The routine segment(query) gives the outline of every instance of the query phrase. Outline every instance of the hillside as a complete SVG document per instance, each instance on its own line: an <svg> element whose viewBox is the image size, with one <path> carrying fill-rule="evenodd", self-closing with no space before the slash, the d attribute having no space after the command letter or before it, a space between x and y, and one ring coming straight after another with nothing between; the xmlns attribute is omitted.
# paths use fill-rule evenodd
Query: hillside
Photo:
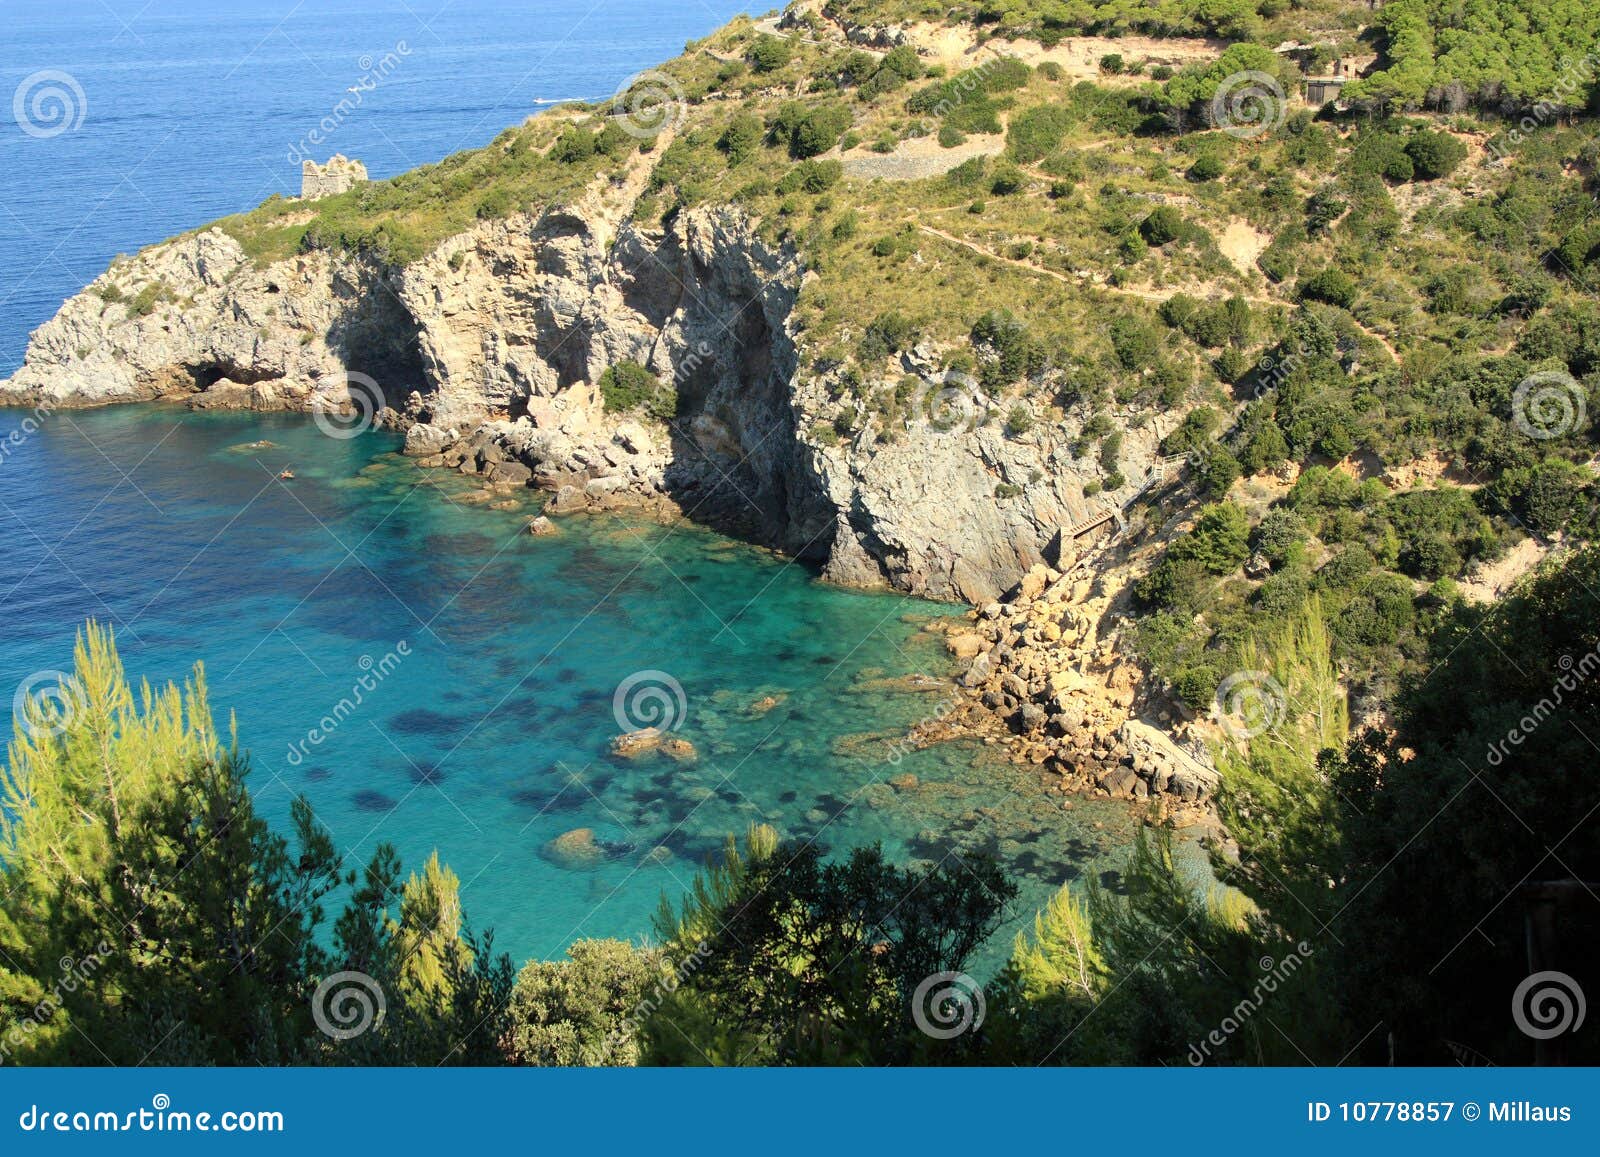
<svg viewBox="0 0 1600 1157"><path fill-rule="evenodd" d="M168 397L197 406L355 410L408 430L408 447L430 464L553 491L552 514L618 507L686 514L817 563L830 579L974 603L985 615L952 649L976 661L972 698L1010 723L1019 755L1120 795L1167 791L1177 753L1152 751L1128 721L1170 726L1213 705L1248 647L1315 606L1361 717L1378 714L1440 613L1464 597L1491 598L1546 553L1595 534L1592 394L1600 373L1600 236L1592 120L1600 13L1576 2L1478 3L1198 0L932 5L903 0L799 1L778 17L733 22L599 106L566 105L505 130L490 146L313 202L280 199L120 261L41 329L0 399L40 407ZM1339 82L1336 104L1307 103L1307 76Z"/></svg>

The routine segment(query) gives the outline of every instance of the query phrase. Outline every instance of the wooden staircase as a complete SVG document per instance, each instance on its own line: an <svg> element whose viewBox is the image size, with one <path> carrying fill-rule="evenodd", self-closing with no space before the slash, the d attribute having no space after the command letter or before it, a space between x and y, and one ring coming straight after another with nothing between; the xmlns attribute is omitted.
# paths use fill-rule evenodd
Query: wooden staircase
<svg viewBox="0 0 1600 1157"><path fill-rule="evenodd" d="M1117 521L1119 530L1124 526L1123 512L1152 488L1164 483L1170 472L1174 473L1181 468L1186 459L1184 455L1173 455L1155 459L1145 479L1129 496L1119 502L1105 503L1097 510L1062 530L1060 539L1064 545L1113 520Z"/></svg>

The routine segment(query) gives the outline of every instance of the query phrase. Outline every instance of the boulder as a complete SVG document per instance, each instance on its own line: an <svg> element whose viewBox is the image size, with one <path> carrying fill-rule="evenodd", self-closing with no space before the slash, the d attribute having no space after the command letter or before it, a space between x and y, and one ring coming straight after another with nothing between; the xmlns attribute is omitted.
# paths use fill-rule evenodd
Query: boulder
<svg viewBox="0 0 1600 1157"><path fill-rule="evenodd" d="M1105 771L1098 779L1099 786L1107 791L1114 797L1126 797L1132 794L1136 784L1142 783L1135 772L1129 767L1119 765Z"/></svg>
<svg viewBox="0 0 1600 1157"><path fill-rule="evenodd" d="M542 537L558 535L561 531L550 518L540 514L528 523L526 530L529 534L538 537Z"/></svg>
<svg viewBox="0 0 1600 1157"><path fill-rule="evenodd" d="M440 454L445 448L456 440L457 434L455 430L448 430L425 423L417 423L406 432L403 452L408 456L424 457Z"/></svg>
<svg viewBox="0 0 1600 1157"><path fill-rule="evenodd" d="M667 733L656 727L648 727L616 736L611 742L610 747L612 754L632 759L647 752L658 750L668 737Z"/></svg>
<svg viewBox="0 0 1600 1157"><path fill-rule="evenodd" d="M594 831L586 826L565 832L546 843L542 850L546 858L561 866L574 869L592 867L604 859L604 851L596 840Z"/></svg>
<svg viewBox="0 0 1600 1157"><path fill-rule="evenodd" d="M524 486L532 480L533 472L529 467L520 462L501 462L495 464L487 470L488 475L493 482Z"/></svg>
<svg viewBox="0 0 1600 1157"><path fill-rule="evenodd" d="M547 512L555 514L565 514L585 510L588 505L582 490L573 485L562 485L547 505Z"/></svg>
<svg viewBox="0 0 1600 1157"><path fill-rule="evenodd" d="M215 382L203 392L195 395L190 399L188 404L191 409L248 410L253 408L254 391L250 385L236 382L223 377Z"/></svg>
<svg viewBox="0 0 1600 1157"><path fill-rule="evenodd" d="M983 649L984 641L981 636L974 634L962 634L951 636L947 639L946 644L951 654L956 658L965 659L975 658Z"/></svg>
<svg viewBox="0 0 1600 1157"><path fill-rule="evenodd" d="M659 746L662 752L680 763L692 763L698 760L698 752L694 745L689 741L680 737L669 737L661 741Z"/></svg>

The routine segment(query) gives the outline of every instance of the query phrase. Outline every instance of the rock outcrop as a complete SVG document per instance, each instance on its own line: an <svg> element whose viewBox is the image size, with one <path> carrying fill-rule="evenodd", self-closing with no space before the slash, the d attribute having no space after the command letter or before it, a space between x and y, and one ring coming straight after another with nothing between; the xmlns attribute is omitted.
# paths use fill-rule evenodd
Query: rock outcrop
<svg viewBox="0 0 1600 1157"><path fill-rule="evenodd" d="M1056 774L1064 791L1101 793L1118 799L1158 801L1172 814L1197 818L1215 794L1219 777L1197 737L1181 745L1163 729L1173 721L1169 707L1151 702L1142 670L1101 630L1116 621L1117 569L1103 562L1095 569L1081 562L1062 571L1043 565L1033 567L1004 599L972 612L969 622L943 620L951 654L971 661L959 681L968 698L964 708L988 712L1010 732L1004 740L1017 758ZM1140 709L1164 713L1159 727L1139 717ZM970 720L952 712L963 732L979 731Z"/></svg>
<svg viewBox="0 0 1600 1157"><path fill-rule="evenodd" d="M937 351L921 348L901 355L899 370L927 387L913 417L888 431L874 414L848 443L828 438L839 392L829 370L803 364L792 313L807 274L792 251L763 242L740 210L710 207L679 214L668 228L648 228L631 218L631 202L608 187L564 205L476 224L403 269L370 256L316 251L261 265L219 228L186 235L118 262L33 334L24 365L0 387L0 403L63 406L169 399L201 407L376 410L376 419L407 430L407 451L432 464L552 491L551 514L629 505L677 513L820 564L833 581L982 603L999 595L1045 558L1059 531L1087 509L1069 438L1058 424L1007 435L970 382L942 371ZM645 364L676 391L678 415L668 426L606 411L594 382L622 360ZM1125 470L1152 451L1138 430L1124 441Z"/></svg>

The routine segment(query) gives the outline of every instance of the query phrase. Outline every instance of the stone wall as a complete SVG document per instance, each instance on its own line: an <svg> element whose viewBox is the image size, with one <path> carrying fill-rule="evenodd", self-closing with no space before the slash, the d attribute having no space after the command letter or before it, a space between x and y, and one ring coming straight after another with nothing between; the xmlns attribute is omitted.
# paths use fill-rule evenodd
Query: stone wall
<svg viewBox="0 0 1600 1157"><path fill-rule="evenodd" d="M302 200L314 200L339 194L368 179L367 172L363 163L335 153L324 166L306 158L302 166L302 187L300 196Z"/></svg>

